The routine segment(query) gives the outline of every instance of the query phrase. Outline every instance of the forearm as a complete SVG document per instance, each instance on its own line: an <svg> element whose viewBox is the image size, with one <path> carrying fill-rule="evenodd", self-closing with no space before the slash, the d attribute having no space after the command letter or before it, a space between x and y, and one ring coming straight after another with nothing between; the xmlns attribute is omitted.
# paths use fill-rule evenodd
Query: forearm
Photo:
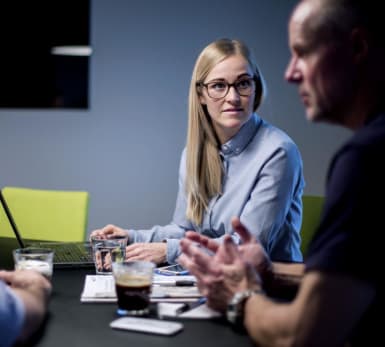
<svg viewBox="0 0 385 347"><path fill-rule="evenodd" d="M130 238L131 243L149 242L162 242L168 239L181 239L185 233L185 229L178 225L174 223L170 223L170 224L162 226L156 225L149 229L143 230L129 230Z"/></svg>
<svg viewBox="0 0 385 347"><path fill-rule="evenodd" d="M258 346L290 346L291 343L294 320L288 319L288 312L290 308L289 304L283 303L278 303L263 295L256 294L250 297L245 304L245 313L244 324L247 331L250 336Z"/></svg>
<svg viewBox="0 0 385 347"><path fill-rule="evenodd" d="M299 287L304 275L304 264L300 263L285 263L273 262L270 267L268 273L263 281L263 289L267 295L253 295L246 301L245 308L244 324L248 333L258 346L292 346L295 338L295 333L297 329L299 316L298 300L294 300L298 293Z"/></svg>

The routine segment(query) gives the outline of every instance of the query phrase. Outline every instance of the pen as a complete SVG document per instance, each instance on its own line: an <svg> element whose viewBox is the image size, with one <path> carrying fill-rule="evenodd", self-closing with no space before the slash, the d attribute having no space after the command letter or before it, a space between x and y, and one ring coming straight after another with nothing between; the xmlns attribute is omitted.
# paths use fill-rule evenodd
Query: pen
<svg viewBox="0 0 385 347"><path fill-rule="evenodd" d="M158 274L168 276L176 276L185 275L189 275L189 271L187 270L185 270L177 272L170 271L162 269L155 269L155 273Z"/></svg>
<svg viewBox="0 0 385 347"><path fill-rule="evenodd" d="M194 286L195 284L195 282L190 280L176 280L175 282L175 286Z"/></svg>
<svg viewBox="0 0 385 347"><path fill-rule="evenodd" d="M196 284L196 282L192 280L173 280L167 281L167 280L165 281L154 281L153 285L160 286L170 286L172 287L177 286L179 287L184 286L188 287L189 286L195 286Z"/></svg>
<svg viewBox="0 0 385 347"><path fill-rule="evenodd" d="M177 275L189 275L189 271L188 270L185 270L178 272Z"/></svg>
<svg viewBox="0 0 385 347"><path fill-rule="evenodd" d="M202 297L197 300L197 301L190 303L184 303L183 306L179 307L176 311L176 314L179 315L183 313L193 309L205 303L206 302L206 298L204 297Z"/></svg>

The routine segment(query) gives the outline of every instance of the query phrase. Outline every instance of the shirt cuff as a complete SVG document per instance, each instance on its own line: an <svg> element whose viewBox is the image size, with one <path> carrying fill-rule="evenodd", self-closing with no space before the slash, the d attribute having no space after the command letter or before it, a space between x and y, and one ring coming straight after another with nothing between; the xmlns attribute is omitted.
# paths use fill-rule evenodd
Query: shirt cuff
<svg viewBox="0 0 385 347"><path fill-rule="evenodd" d="M175 264L177 259L181 253L179 243L180 245L180 240L178 239L167 239L165 240L167 243L167 250L166 259L167 263L171 264Z"/></svg>

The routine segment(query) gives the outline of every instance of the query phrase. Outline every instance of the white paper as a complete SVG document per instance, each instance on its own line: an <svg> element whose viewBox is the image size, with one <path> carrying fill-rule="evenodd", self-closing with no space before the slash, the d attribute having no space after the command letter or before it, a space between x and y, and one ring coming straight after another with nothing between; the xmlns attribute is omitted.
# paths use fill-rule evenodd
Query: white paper
<svg viewBox="0 0 385 347"><path fill-rule="evenodd" d="M208 307L206 303L203 304L183 313L182 313L177 317L184 318L205 319L213 318L222 316L221 315L221 313L212 309Z"/></svg>
<svg viewBox="0 0 385 347"><path fill-rule="evenodd" d="M162 276L158 279L156 275L152 288L151 301L156 302L166 301L167 302L189 302L197 300L201 295L196 286L175 286L176 277L180 280L180 276ZM83 290L80 297L81 302L117 302L116 296L114 279L112 275L86 275ZM183 280L195 280L190 276L183 276ZM168 278L167 280L162 277Z"/></svg>
<svg viewBox="0 0 385 347"><path fill-rule="evenodd" d="M86 275L85 280L83 291L81 295L81 302L117 302L115 288L115 283L112 275Z"/></svg>
<svg viewBox="0 0 385 347"><path fill-rule="evenodd" d="M210 308L204 303L196 307L181 313L180 314L181 310L184 310L186 304L180 303L158 302L158 317L173 317L197 319L209 319L214 318L222 316L220 313Z"/></svg>

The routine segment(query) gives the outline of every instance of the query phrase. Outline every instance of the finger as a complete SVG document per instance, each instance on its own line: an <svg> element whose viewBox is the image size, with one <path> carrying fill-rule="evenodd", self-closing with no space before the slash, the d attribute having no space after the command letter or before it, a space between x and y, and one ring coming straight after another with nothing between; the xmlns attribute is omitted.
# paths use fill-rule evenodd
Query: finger
<svg viewBox="0 0 385 347"><path fill-rule="evenodd" d="M103 227L103 229L99 229L94 231L90 234L90 240L92 243L93 239L106 239L108 234L108 232L105 232Z"/></svg>
<svg viewBox="0 0 385 347"><path fill-rule="evenodd" d="M226 264L232 264L235 260L235 259L239 258L239 252L237 246L229 235L226 235L223 239L224 254L223 259Z"/></svg>
<svg viewBox="0 0 385 347"><path fill-rule="evenodd" d="M189 264L185 267L190 270L192 268L194 272L196 272L204 274L213 272L217 273L217 270L213 266L212 261L212 257L205 252L201 249L203 248L197 247L195 243L187 239L183 239L181 242L182 246L182 251L185 256L189 259ZM185 257L184 259L187 261Z"/></svg>
<svg viewBox="0 0 385 347"><path fill-rule="evenodd" d="M209 275L211 274L215 276L219 274L220 270L216 267L212 260L213 259L212 257L196 247L192 247L194 248L192 252L193 256L193 260L200 270L201 271L206 274Z"/></svg>
<svg viewBox="0 0 385 347"><path fill-rule="evenodd" d="M218 242L210 238L200 234L196 232L192 232L190 231L185 234L185 240L186 238L199 244L207 248L211 251L215 253L217 250L219 246Z"/></svg>
<svg viewBox="0 0 385 347"><path fill-rule="evenodd" d="M148 248L150 248L152 244L150 243L133 243L131 244L126 246L126 252L129 251L129 252L131 251L138 250L142 250L147 247Z"/></svg>
<svg viewBox="0 0 385 347"><path fill-rule="evenodd" d="M216 253L220 245L218 242L212 239L207 238L205 241L206 241L204 245L205 247L214 253Z"/></svg>
<svg viewBox="0 0 385 347"><path fill-rule="evenodd" d="M112 266L112 261L111 254L109 253L107 253L104 259L104 268L107 270L111 270Z"/></svg>
<svg viewBox="0 0 385 347"><path fill-rule="evenodd" d="M145 260L152 260L148 257L144 256L140 254L138 255L131 255L128 257L126 257L127 262L128 261Z"/></svg>
<svg viewBox="0 0 385 347"><path fill-rule="evenodd" d="M188 239L184 238L185 239L181 239L180 243L180 247L182 252L188 254L190 257L191 255L191 250L194 244L193 242Z"/></svg>
<svg viewBox="0 0 385 347"><path fill-rule="evenodd" d="M243 243L249 243L253 241L254 241L254 237L252 235L242 223L238 217L233 217L231 221L233 229L238 233Z"/></svg>
<svg viewBox="0 0 385 347"><path fill-rule="evenodd" d="M101 229L99 229L92 231L90 234L90 241L92 241L92 238L98 237L102 237L103 234L102 233Z"/></svg>
<svg viewBox="0 0 385 347"><path fill-rule="evenodd" d="M116 228L115 225L109 224L107 225L101 229L101 234L106 235L110 235L114 233Z"/></svg>
<svg viewBox="0 0 385 347"><path fill-rule="evenodd" d="M93 254L95 254L95 261L98 267L98 268L102 267L102 265L101 252L99 251L97 251Z"/></svg>
<svg viewBox="0 0 385 347"><path fill-rule="evenodd" d="M185 268L188 270L190 274L196 277L198 283L202 282L202 279L204 275L204 273L196 263L190 257L185 254L183 254L179 256L177 261Z"/></svg>
<svg viewBox="0 0 385 347"><path fill-rule="evenodd" d="M182 253L177 259L177 262L183 266L185 268L192 274L192 271L191 273L190 268L192 269L194 266L194 264L192 260L187 255Z"/></svg>
<svg viewBox="0 0 385 347"><path fill-rule="evenodd" d="M201 267L207 267L206 262L210 262L211 258L206 252L204 252L202 248L194 242L189 240L185 238L181 240L180 244L182 252L192 259L193 262L198 262L195 264ZM196 257L200 258L197 261Z"/></svg>
<svg viewBox="0 0 385 347"><path fill-rule="evenodd" d="M185 237L191 240L199 243L204 242L205 236L198 233L194 231L188 231L185 233Z"/></svg>
<svg viewBox="0 0 385 347"><path fill-rule="evenodd" d="M143 248L138 244L133 244L126 247L126 259L129 260L135 260L132 258L139 257L142 252Z"/></svg>
<svg viewBox="0 0 385 347"><path fill-rule="evenodd" d="M177 262L178 263L184 267L184 268L188 268L187 267L189 263L189 260L187 256L186 255L182 253L176 260Z"/></svg>

